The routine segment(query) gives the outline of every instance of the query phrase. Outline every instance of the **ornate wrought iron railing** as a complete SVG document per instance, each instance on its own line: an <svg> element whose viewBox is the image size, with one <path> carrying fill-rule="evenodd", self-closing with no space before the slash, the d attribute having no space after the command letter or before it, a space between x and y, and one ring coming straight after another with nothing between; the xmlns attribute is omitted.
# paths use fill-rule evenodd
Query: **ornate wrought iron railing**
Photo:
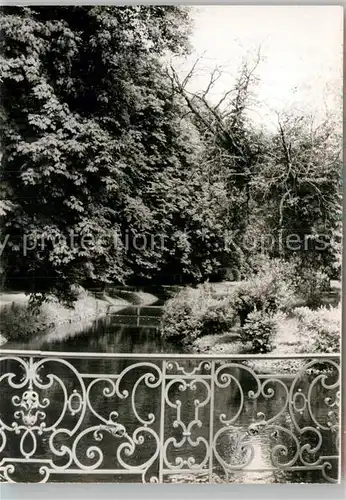
<svg viewBox="0 0 346 500"><path fill-rule="evenodd" d="M14 482L79 481L132 481L155 482L171 481L280 482L337 482L339 477L339 440L340 356L316 354L276 357L269 355L243 355L208 357L197 355L153 354L111 354L23 351L8 351L1 352L0 395L0 473L3 481Z"/></svg>

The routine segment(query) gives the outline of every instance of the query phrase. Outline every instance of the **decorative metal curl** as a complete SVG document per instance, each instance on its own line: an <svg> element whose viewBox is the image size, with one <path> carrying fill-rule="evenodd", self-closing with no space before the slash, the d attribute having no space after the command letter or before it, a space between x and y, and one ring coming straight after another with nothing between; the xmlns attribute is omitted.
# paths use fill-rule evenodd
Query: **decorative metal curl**
<svg viewBox="0 0 346 500"><path fill-rule="evenodd" d="M234 473L250 473L259 463L268 470L305 474L314 470L324 482L338 482L339 440L340 373L338 356L307 356L295 375L285 376L278 374L261 374L246 364L251 357L233 359L203 358L183 356L184 360L170 359L168 355L156 356L154 361L131 355L118 355L127 359L127 366L120 371L115 354L108 373L87 373L77 369L74 359L83 359L83 354L65 353L63 358L45 353L15 352L11 355L4 353L0 359L0 390L6 403L0 406L0 474L3 481L12 482L23 480L42 482L61 480L82 480L85 475L100 477L134 477L143 482L163 482L175 474L196 476L208 474L209 480L232 481ZM101 353L89 357L103 359Z"/></svg>

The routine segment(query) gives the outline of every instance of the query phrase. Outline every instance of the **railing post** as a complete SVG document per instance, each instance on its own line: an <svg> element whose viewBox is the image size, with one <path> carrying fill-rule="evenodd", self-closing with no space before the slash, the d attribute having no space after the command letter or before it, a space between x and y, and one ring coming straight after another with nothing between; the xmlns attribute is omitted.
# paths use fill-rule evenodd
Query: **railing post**
<svg viewBox="0 0 346 500"><path fill-rule="evenodd" d="M211 362L211 376L210 380L211 385L210 390L210 406L209 429L209 455L210 453L209 460L209 483L213 482L212 481L213 469L213 454L214 424L214 388L215 366L215 362L213 359Z"/></svg>
<svg viewBox="0 0 346 500"><path fill-rule="evenodd" d="M161 393L160 414L160 418L159 451L159 482L163 484L163 463L164 459L163 455L165 434L165 404L166 370L166 363L167 363L164 359L162 362L162 376Z"/></svg>

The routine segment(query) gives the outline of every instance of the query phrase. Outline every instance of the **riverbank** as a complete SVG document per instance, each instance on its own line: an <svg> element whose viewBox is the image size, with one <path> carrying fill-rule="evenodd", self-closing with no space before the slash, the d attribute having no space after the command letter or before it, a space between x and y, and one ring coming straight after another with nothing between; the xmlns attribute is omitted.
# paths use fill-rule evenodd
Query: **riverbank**
<svg viewBox="0 0 346 500"><path fill-rule="evenodd" d="M315 332L312 332L303 338L299 328L299 318L293 313L289 316L284 316L277 326L277 333L275 337L273 350L269 354L274 357L280 357L283 359L277 360L247 360L245 364L257 372L264 373L296 373L305 361L284 358L291 355L317 352L315 351L314 338ZM195 340L190 347L190 352L200 354L217 355L252 354L251 344L239 341L240 337L236 335L237 328L225 334L206 335ZM340 308L340 323L341 321L341 306ZM338 342L337 337L334 342Z"/></svg>
<svg viewBox="0 0 346 500"><path fill-rule="evenodd" d="M187 352L210 356L227 355L246 355L266 353L281 360L248 360L246 364L260 373L295 373L303 362L284 358L298 354L333 353L340 351L341 319L340 288L337 283L331 283L330 290L321 296L321 306L307 307L304 300L293 294L285 310L278 311L273 315L258 314L252 318L247 331L241 323L241 305L251 300L255 302L264 297L266 290L262 289L266 284L265 275L261 281L242 285L242 296L239 292L239 284L223 283L217 286L213 285L187 290L174 298L164 312L164 333L182 343ZM267 296L274 302L282 298L281 294L273 295L272 288L276 291L270 276ZM251 294L250 284L256 293Z"/></svg>
<svg viewBox="0 0 346 500"><path fill-rule="evenodd" d="M90 324L96 319L106 314L110 306L115 304L105 300L97 299L83 290L74 304L73 308L68 308L59 303L57 300L52 298L41 306L37 314L32 313L29 309L29 297L22 293L13 294L8 293L1 298L1 316L0 320L2 335L2 345L9 341L25 340L44 333L54 333L62 332L68 324L68 330L79 329L81 324L85 325ZM121 301L117 305L122 307L126 306L126 301Z"/></svg>
<svg viewBox="0 0 346 500"><path fill-rule="evenodd" d="M105 295L98 298L85 290L81 289L78 298L72 308L68 308L59 303L56 299L52 298L41 306L38 314L33 314L29 309L29 296L22 293L8 293L0 295L0 322L1 328L0 345L2 346L11 341L25 340L35 338L44 334L47 338L59 338L76 333L90 326L96 321L110 312L114 313L133 304L133 300L127 300L121 297L112 297ZM143 292L134 292L136 304L147 305L154 303L157 299L154 295Z"/></svg>
<svg viewBox="0 0 346 500"><path fill-rule="evenodd" d="M232 333L216 335L208 335L195 340L191 346L191 352L196 353L212 355L228 355L251 354L251 346L246 343L242 342ZM296 322L293 318L282 322L279 326L278 333L275 340L275 346L273 350L270 354L274 356L284 356L297 353L297 347L300 343L298 337L296 326ZM302 363L301 361L287 360L277 360L273 361L261 360L248 360L246 364L253 369L262 373L277 372L294 372Z"/></svg>

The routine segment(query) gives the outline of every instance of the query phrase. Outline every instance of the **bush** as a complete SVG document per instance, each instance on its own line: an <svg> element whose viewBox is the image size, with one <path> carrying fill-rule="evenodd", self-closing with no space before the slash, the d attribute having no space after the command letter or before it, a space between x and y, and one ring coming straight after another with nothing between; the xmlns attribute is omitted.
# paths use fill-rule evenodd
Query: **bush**
<svg viewBox="0 0 346 500"><path fill-rule="evenodd" d="M231 327L234 321L234 314L227 299L220 300L213 296L211 287L208 285L204 285L195 289L187 287L179 292L165 303L164 309L161 322L161 330L164 337L173 341L181 341L189 343L203 335L214 333L214 334L226 331Z"/></svg>
<svg viewBox="0 0 346 500"><path fill-rule="evenodd" d="M337 307L321 307L313 311L307 307L295 308L295 314L298 320L297 327L301 342L300 352L320 352L325 353L340 352L341 326L341 304Z"/></svg>
<svg viewBox="0 0 346 500"><path fill-rule="evenodd" d="M18 340L33 336L38 334L46 329L48 320L45 316L36 314L38 312L29 310L26 305L17 304L14 301L11 305L5 306L1 309L0 318L0 331L7 340Z"/></svg>
<svg viewBox="0 0 346 500"><path fill-rule="evenodd" d="M229 331L234 325L238 316L240 320L240 325L244 326L247 319L251 313L258 311L268 315L272 315L279 311L289 310L294 305L294 296L292 276L292 269L290 265L279 260L263 261L257 268L257 274L252 276L248 281L242 282L221 298L213 290L210 285L204 285L197 288L185 288L165 304L161 325L162 335L175 341L180 340L191 342L202 335L223 333Z"/></svg>
<svg viewBox="0 0 346 500"><path fill-rule="evenodd" d="M231 304L234 311L239 317L241 326L243 326L250 313L256 311L262 311L266 313L274 313L278 311L288 311L293 307L294 301L294 292L293 279L290 275L288 268L288 264L276 260L268 262L259 269L257 274L240 284L235 290L231 298Z"/></svg>
<svg viewBox="0 0 346 500"><path fill-rule="evenodd" d="M303 299L306 306L311 307L319 307L322 303L325 292L329 291L330 287L330 281L328 275L321 271L316 271L309 269L311 270L301 270L299 276L296 280L295 289L296 287L296 293Z"/></svg>
<svg viewBox="0 0 346 500"><path fill-rule="evenodd" d="M235 315L233 309L231 308L229 300L225 299L222 300L214 299L212 303L203 311L201 320L201 331L200 335L215 334L222 333L229 330L233 326L234 322L234 317Z"/></svg>
<svg viewBox="0 0 346 500"><path fill-rule="evenodd" d="M269 258L268 256L261 254L254 256L251 260L251 272L249 276L250 278L254 275L261 274L266 274L270 273L283 280L287 282L293 282L295 278L296 274L296 261L288 261L278 258Z"/></svg>
<svg viewBox="0 0 346 500"><path fill-rule="evenodd" d="M252 346L252 351L255 353L266 353L271 351L274 346L274 338L277 332L277 323L275 317L263 311L254 311L249 314L241 331L241 338L242 342L251 342Z"/></svg>

